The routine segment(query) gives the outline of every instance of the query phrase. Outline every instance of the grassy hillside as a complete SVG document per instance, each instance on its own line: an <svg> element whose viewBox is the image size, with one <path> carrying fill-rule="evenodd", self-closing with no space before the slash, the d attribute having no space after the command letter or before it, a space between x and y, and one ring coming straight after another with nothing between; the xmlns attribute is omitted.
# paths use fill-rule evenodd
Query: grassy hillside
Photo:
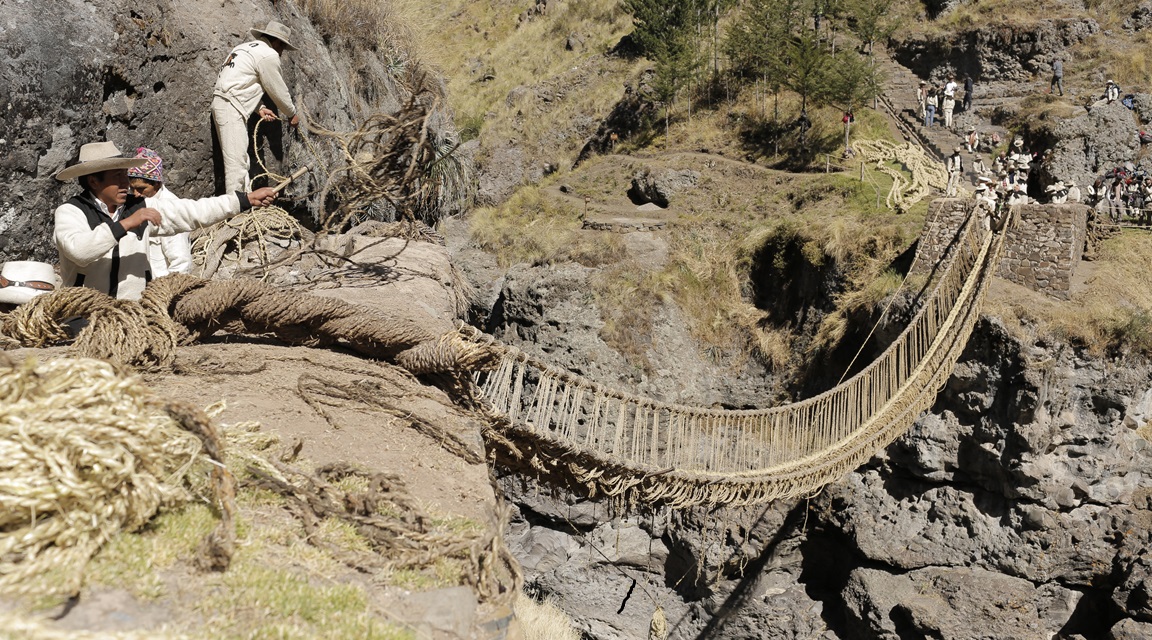
<svg viewBox="0 0 1152 640"><path fill-rule="evenodd" d="M840 161L843 139L839 111L830 107L811 109L809 172L795 173L788 151L796 145L796 134L783 129L800 111L799 97L786 91L776 94L758 82L726 75L716 82L695 84L671 105L671 127L655 124L647 135L621 139L613 151L572 167L592 131L625 95L625 84L637 88L653 62L612 52L633 27L619 1L549 1L546 12L533 14L534 0L494 4L442 0L421 13L420 39L425 56L447 77L448 94L464 136L479 138L481 163L493 148L514 147L558 170L499 205L475 211L471 217L474 238L503 263L574 261L601 269L592 293L606 323L601 337L643 366L644 335L661 304L677 304L706 353L735 362L752 355L780 367L832 346L844 333L847 316L864 317L901 282L889 265L919 234L926 202L901 215L878 205L891 181L874 170L860 183L858 161ZM998 0L973 2L930 22L919 1L898 0L891 9L903 36L912 31L940 34L965 30L977 25L1024 24L1052 17L1091 16L1113 35L1097 35L1079 46L1068 66L1070 85L1091 88L1090 70L1116 69L1137 80L1148 77L1145 34L1117 33L1136 0L1104 0L1079 13L1056 1L1046 11ZM658 266L635 262L617 234L582 230L580 199L587 197L592 209L628 207L624 194L634 172L662 168L692 168L702 175L698 188L678 197L667 215L668 260ZM833 261L844 283L818 329L784 322L754 302L750 272L765 247L786 237L806 248L807 266ZM1036 323L1035 330L1097 347L1152 349L1140 320L1152 311L1151 302L1093 292L1091 304L1056 305ZM1133 271L1113 262L1114 257L1143 255L1152 248L1148 235L1135 232L1116 238L1100 258L1101 269L1112 269L1121 289L1140 288ZM894 139L896 134L883 114L867 109L858 113L853 138ZM1044 104L1050 117L1073 116L1076 108ZM577 199L559 197L561 184ZM840 46L850 46L850 38L839 33Z"/></svg>

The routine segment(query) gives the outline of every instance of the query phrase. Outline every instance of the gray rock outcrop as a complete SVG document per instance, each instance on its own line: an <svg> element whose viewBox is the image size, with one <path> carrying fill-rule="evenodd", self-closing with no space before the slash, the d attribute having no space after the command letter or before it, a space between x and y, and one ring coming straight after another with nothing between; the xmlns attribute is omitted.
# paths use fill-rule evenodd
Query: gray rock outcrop
<svg viewBox="0 0 1152 640"><path fill-rule="evenodd" d="M1124 30L1132 32L1137 32L1142 31L1152 26L1152 2L1144 1L1139 4L1125 20L1123 26Z"/></svg>
<svg viewBox="0 0 1152 640"><path fill-rule="evenodd" d="M1046 172L1055 178L1079 185L1091 185L1098 175L1125 162L1135 160L1140 150L1139 134L1133 112L1119 102L1094 106L1089 112L1071 119L1062 120L1054 124L1050 130L1055 142L1051 154L1042 166Z"/></svg>
<svg viewBox="0 0 1152 640"><path fill-rule="evenodd" d="M667 170L656 172L647 169L643 169L635 174L632 178L630 187L627 194L634 204L638 205L652 203L662 208L667 208L672 198L677 194L695 187L700 178L699 172L689 170Z"/></svg>
<svg viewBox="0 0 1152 640"><path fill-rule="evenodd" d="M1051 63L1057 57L1063 57L1066 63L1068 49L1100 31L1100 24L1088 18L1042 20L1025 26L1006 24L984 25L960 32L950 32L938 35L913 35L893 43L893 57L921 77L942 80L945 72L968 73L980 82L1003 81L1023 82L1031 80L1034 75L1048 75L1051 71Z"/></svg>

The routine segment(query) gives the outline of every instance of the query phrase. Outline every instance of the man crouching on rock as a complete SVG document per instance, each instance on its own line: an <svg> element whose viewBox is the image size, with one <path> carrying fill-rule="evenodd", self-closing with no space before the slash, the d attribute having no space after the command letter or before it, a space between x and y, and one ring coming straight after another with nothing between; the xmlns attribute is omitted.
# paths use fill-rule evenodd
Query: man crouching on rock
<svg viewBox="0 0 1152 640"><path fill-rule="evenodd" d="M63 286L86 286L122 299L138 299L151 276L148 253L149 239L152 235L165 236L189 231L227 219L251 207L268 205L275 200L276 192L270 188L262 188L250 193L236 193L197 200L141 198L130 194L128 170L146 163L147 158L125 158L112 142L84 144L80 149L79 162L60 171L55 177L63 182L77 178L83 192L55 210L54 239L60 255Z"/></svg>

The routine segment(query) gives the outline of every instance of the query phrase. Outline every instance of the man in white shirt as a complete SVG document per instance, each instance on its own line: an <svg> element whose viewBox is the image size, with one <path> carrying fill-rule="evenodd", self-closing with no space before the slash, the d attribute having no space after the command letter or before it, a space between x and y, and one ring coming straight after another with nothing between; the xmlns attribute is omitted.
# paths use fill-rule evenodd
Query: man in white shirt
<svg viewBox="0 0 1152 640"><path fill-rule="evenodd" d="M956 147L953 154L946 159L946 168L948 175L948 181L945 196L952 197L956 196L959 188L960 180L963 174L962 147Z"/></svg>
<svg viewBox="0 0 1152 640"><path fill-rule="evenodd" d="M944 88L942 105L944 117L944 125L948 130L953 128L952 118L955 105L955 94L958 87L954 75L949 75L948 80Z"/></svg>
<svg viewBox="0 0 1152 640"><path fill-rule="evenodd" d="M166 236L217 223L253 206L266 206L276 199L276 191L266 187L250 193L239 192L197 200L140 198L130 195L128 169L141 166L147 160L143 158L125 158L112 142L99 142L82 145L79 155L79 162L60 171L55 177L62 182L77 179L84 192L55 209L54 239L60 256L60 269L63 286L86 286L122 299L138 299L151 277L147 246L152 234Z"/></svg>
<svg viewBox="0 0 1152 640"><path fill-rule="evenodd" d="M192 261L189 232L163 237L153 234L148 245L148 254L152 278L158 278L173 273L190 273ZM141 146L137 151L136 157L145 159L146 163L139 167L129 168L128 173L131 191L140 198L180 199L163 184L163 160L155 151Z"/></svg>
<svg viewBox="0 0 1152 640"><path fill-rule="evenodd" d="M271 21L264 29L254 28L250 30L251 40L233 48L221 69L213 91L212 112L222 153L225 173L224 192L247 191L249 181L249 133L247 123L248 117L256 110L265 121L277 120L276 114L261 103L264 93L269 96L292 127L298 126L299 116L282 75L280 59L283 51L296 49L289 41L291 29L279 22Z"/></svg>

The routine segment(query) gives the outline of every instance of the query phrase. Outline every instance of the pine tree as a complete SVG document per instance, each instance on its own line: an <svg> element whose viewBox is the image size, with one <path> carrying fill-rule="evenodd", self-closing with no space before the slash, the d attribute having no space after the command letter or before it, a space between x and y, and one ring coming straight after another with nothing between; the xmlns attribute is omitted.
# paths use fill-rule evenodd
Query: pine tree
<svg viewBox="0 0 1152 640"><path fill-rule="evenodd" d="M847 0L846 12L848 16L850 28L864 43L868 53L871 58L875 42L888 39L895 31L897 24L895 20L890 14L895 0Z"/></svg>

